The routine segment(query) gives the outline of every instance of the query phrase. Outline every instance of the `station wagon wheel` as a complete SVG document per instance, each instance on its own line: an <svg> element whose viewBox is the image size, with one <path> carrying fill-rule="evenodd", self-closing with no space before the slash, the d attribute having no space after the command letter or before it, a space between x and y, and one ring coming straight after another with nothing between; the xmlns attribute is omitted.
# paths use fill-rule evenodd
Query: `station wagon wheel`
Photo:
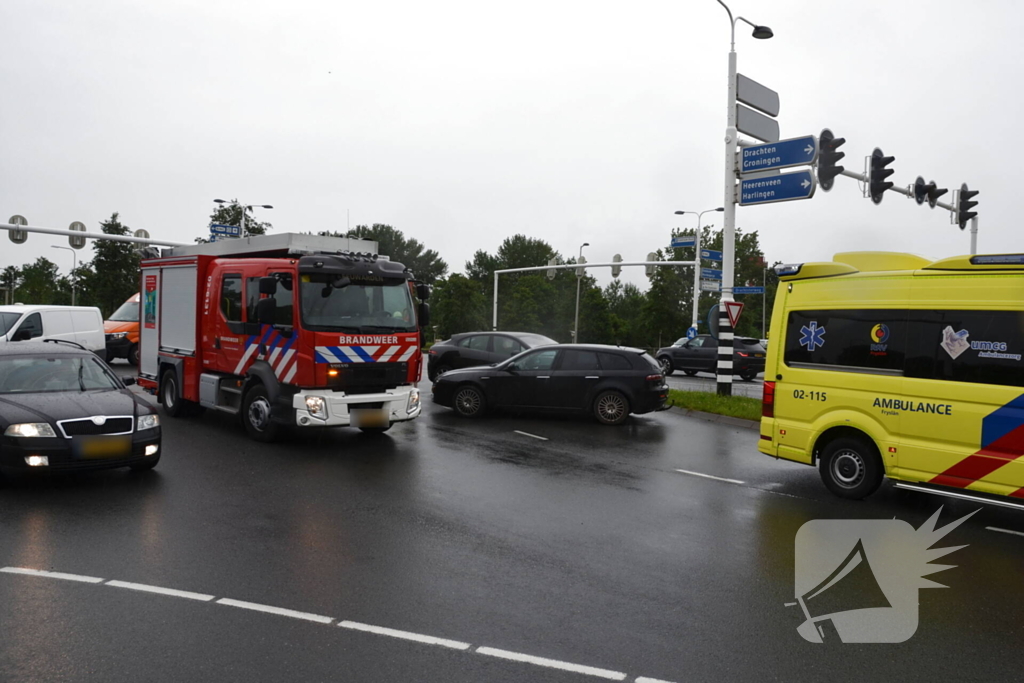
<svg viewBox="0 0 1024 683"><path fill-rule="evenodd" d="M674 368L672 362L670 358L666 356L662 356L658 358L659 365L661 366L662 371L665 376L670 376L674 373Z"/></svg>
<svg viewBox="0 0 1024 683"><path fill-rule="evenodd" d="M618 425L625 421L629 414L630 410L628 400L620 393L616 391L606 391L599 394L596 398L594 404L594 413L597 420L603 424L610 425Z"/></svg>
<svg viewBox="0 0 1024 683"><path fill-rule="evenodd" d="M819 464L821 477L826 487L835 495L850 499L862 499L874 492L879 486L883 478L884 470L878 451L874 444L865 438L857 437L843 437L832 440L824 449Z"/></svg>
<svg viewBox="0 0 1024 683"><path fill-rule="evenodd" d="M463 417L474 418L481 416L484 412L485 408L485 399L481 390L471 385L463 385L456 390L453 401L453 405L457 413Z"/></svg>

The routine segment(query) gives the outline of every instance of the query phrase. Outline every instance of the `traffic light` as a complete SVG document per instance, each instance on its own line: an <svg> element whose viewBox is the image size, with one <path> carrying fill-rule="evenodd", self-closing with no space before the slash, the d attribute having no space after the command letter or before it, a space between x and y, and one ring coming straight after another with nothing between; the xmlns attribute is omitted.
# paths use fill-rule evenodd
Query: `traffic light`
<svg viewBox="0 0 1024 683"><path fill-rule="evenodd" d="M656 266L652 265L647 265L645 268L645 272L648 277L655 275ZM650 252L647 256L647 261L649 262L658 261L658 254L655 252Z"/></svg>
<svg viewBox="0 0 1024 683"><path fill-rule="evenodd" d="M979 191L970 191L966 183L963 183L958 198L957 215L959 227L963 231L969 221L977 216L977 212L969 210L975 207L979 203L976 201L969 201L979 193Z"/></svg>
<svg viewBox="0 0 1024 683"><path fill-rule="evenodd" d="M933 180L925 183L923 177L918 176L914 185L914 197L917 203L922 206L926 200L930 207L934 209L937 203L939 197L947 193L949 189L943 188L937 188L936 184Z"/></svg>
<svg viewBox="0 0 1024 683"><path fill-rule="evenodd" d="M549 280L554 280L556 276L557 271L553 268L546 271L546 275ZM553 257L549 259L547 266L553 266L557 265L557 259Z"/></svg>
<svg viewBox="0 0 1024 683"><path fill-rule="evenodd" d="M930 208L935 208L939 197L940 197L948 192L948 188L937 188L937 187L934 181L929 181L927 193L927 198Z"/></svg>
<svg viewBox="0 0 1024 683"><path fill-rule="evenodd" d="M612 267L611 271L614 278L618 278L620 275L622 267L617 265ZM623 260L621 254L615 254L613 257L613 262L618 263Z"/></svg>
<svg viewBox="0 0 1024 683"><path fill-rule="evenodd" d="M834 178L845 170L843 166L836 165L846 154L836 150L845 143L845 138L835 138L831 130L826 128L822 130L819 136L819 152L817 162L817 177L822 190L827 191L831 189L834 183Z"/></svg>
<svg viewBox="0 0 1024 683"><path fill-rule="evenodd" d="M893 187L894 183L885 179L895 173L894 169L885 168L895 160L893 156L886 157L879 148L875 148L870 159L869 192L872 201L876 204L880 204L883 198L884 192Z"/></svg>

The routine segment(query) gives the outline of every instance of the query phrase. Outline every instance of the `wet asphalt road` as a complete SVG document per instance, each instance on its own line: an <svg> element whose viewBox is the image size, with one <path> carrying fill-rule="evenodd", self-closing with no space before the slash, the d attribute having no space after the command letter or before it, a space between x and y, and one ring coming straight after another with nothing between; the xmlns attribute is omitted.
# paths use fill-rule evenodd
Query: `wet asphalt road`
<svg viewBox="0 0 1024 683"><path fill-rule="evenodd" d="M942 562L959 566L933 577L951 588L920 591L920 625L913 639L898 645L809 644L798 635L799 608L782 606L794 600L794 536L804 521L826 518L904 519L918 528L944 501L885 485L873 498L856 504L830 497L811 468L769 459L756 452L757 432L668 413L635 417L622 428L603 428L585 419L499 416L476 421L463 420L428 402L424 416L376 438L345 430L303 435L273 446L250 442L231 418L210 413L198 419L164 421L164 457L156 470L142 475L121 471L9 483L0 490L0 567L25 567L156 586L323 615L327 624L218 603L91 583L0 573L0 681L579 681L644 677L668 681L741 680L987 680L1012 677L1022 638L1024 536L986 530L989 526L1024 532L1023 514L987 507L949 536L948 545L970 545ZM343 620L466 644L463 650L339 626ZM561 670L477 652L481 646L595 669ZM946 501L943 524L978 506ZM680 473L679 469L741 482L734 483Z"/></svg>

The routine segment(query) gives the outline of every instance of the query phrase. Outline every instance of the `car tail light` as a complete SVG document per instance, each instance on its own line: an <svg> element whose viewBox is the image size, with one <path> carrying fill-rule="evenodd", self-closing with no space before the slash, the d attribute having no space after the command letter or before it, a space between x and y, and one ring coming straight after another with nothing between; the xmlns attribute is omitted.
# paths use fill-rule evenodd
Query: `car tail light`
<svg viewBox="0 0 1024 683"><path fill-rule="evenodd" d="M749 355L748 353L742 352L737 352L737 355L743 357L748 357Z"/></svg>
<svg viewBox="0 0 1024 683"><path fill-rule="evenodd" d="M429 355L437 355L437 352L432 347L428 352Z"/></svg>
<svg viewBox="0 0 1024 683"><path fill-rule="evenodd" d="M646 375L646 380L650 382L660 382L664 379L662 374L652 374L647 376Z"/></svg>
<svg viewBox="0 0 1024 683"><path fill-rule="evenodd" d="M762 417L774 418L775 381L765 381L763 384L762 411Z"/></svg>

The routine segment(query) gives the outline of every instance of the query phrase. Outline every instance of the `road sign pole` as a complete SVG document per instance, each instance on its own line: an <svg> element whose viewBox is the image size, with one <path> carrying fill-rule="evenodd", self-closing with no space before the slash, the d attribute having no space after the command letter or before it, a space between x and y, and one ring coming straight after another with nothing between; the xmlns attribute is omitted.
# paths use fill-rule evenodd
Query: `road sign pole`
<svg viewBox="0 0 1024 683"><path fill-rule="evenodd" d="M971 255L977 254L977 244L978 222L978 217L976 216L971 219L970 238L970 251Z"/></svg>
<svg viewBox="0 0 1024 683"><path fill-rule="evenodd" d="M733 42L728 57L727 124L725 135L724 205L723 230L723 277L719 313L719 341L716 374L718 395L732 395L732 386L733 335L729 321L725 303L732 300L731 290L734 282L734 252L736 200L736 168L738 131L736 125L737 58Z"/></svg>
<svg viewBox="0 0 1024 683"><path fill-rule="evenodd" d="M702 234L701 217L699 214L697 227L695 233L695 255L694 278L693 311L692 309L692 328L696 330L698 326L699 304L699 300L701 292L700 281L700 251L702 247Z"/></svg>

